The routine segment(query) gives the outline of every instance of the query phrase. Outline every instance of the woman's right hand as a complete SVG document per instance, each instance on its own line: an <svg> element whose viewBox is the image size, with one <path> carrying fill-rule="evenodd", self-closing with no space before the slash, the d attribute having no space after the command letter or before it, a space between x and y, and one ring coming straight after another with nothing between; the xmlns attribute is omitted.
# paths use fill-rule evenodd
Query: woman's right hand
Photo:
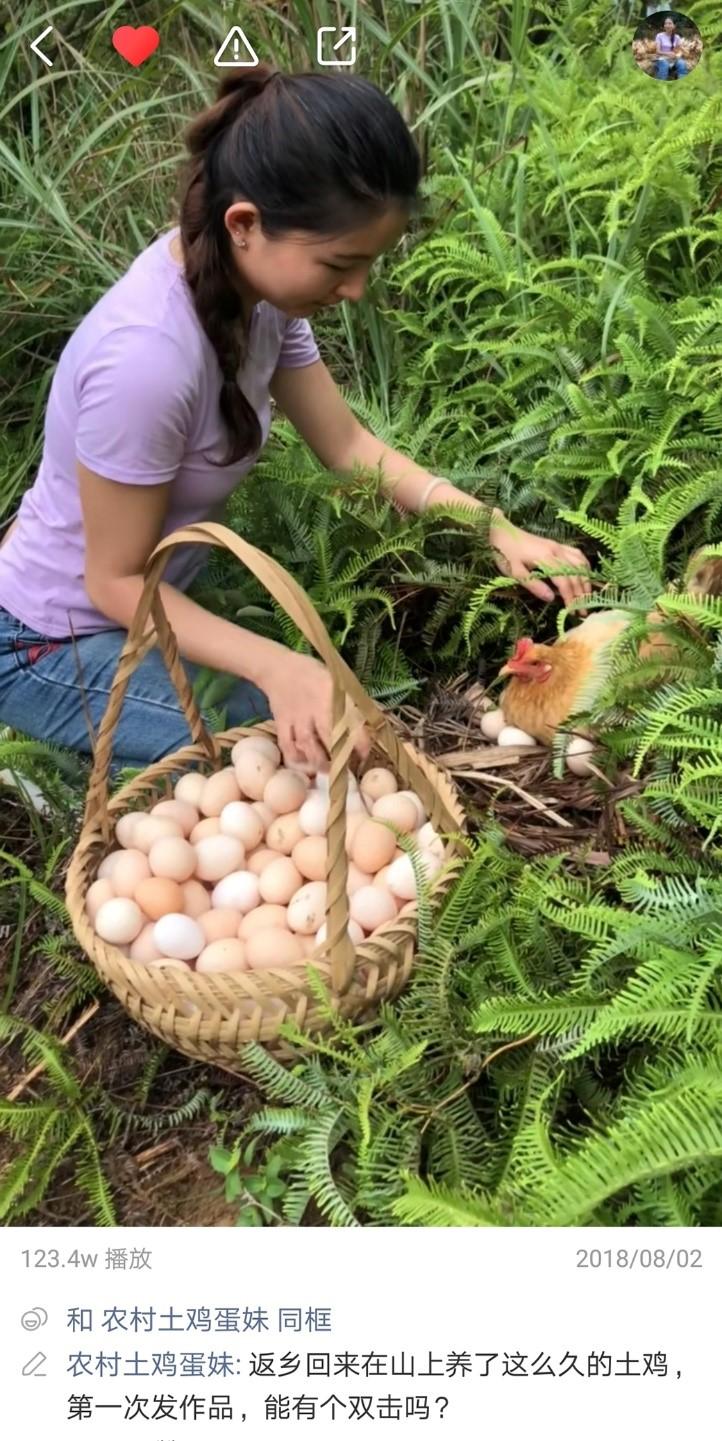
<svg viewBox="0 0 722 1441"><path fill-rule="evenodd" d="M333 681L325 665L313 657L284 648L282 659L264 679L264 687L276 725L278 740L286 765L316 772L328 770L331 747ZM362 760L369 754L370 741L363 725L356 734L355 749Z"/></svg>

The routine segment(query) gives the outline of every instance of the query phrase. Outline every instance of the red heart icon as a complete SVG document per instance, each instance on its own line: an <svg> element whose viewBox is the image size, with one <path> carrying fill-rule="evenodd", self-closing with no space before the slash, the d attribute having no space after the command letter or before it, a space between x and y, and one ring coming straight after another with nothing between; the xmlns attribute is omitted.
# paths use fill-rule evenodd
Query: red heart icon
<svg viewBox="0 0 722 1441"><path fill-rule="evenodd" d="M157 30L150 26L135 27L127 25L114 30L112 37L112 43L117 52L127 61L134 66L140 66L157 48L160 42L160 36Z"/></svg>

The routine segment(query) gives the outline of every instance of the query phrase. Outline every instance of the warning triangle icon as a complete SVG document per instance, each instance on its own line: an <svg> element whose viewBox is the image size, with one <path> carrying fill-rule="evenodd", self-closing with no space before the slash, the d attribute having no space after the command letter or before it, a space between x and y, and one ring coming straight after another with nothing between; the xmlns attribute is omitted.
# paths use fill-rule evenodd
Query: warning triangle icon
<svg viewBox="0 0 722 1441"><path fill-rule="evenodd" d="M214 66L221 67L254 66L259 64L258 57L243 30L240 26L234 26L228 33L214 58Z"/></svg>

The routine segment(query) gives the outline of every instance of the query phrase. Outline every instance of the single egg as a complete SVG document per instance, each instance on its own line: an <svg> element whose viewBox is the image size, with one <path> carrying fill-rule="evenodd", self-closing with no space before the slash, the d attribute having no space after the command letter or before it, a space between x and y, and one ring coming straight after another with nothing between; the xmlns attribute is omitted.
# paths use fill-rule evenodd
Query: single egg
<svg viewBox="0 0 722 1441"><path fill-rule="evenodd" d="M116 897L105 902L99 907L95 921L95 931L103 939L111 943L122 945L128 944L134 940L143 928L144 922L143 914L135 901L124 897Z"/></svg>
<svg viewBox="0 0 722 1441"><path fill-rule="evenodd" d="M205 936L200 924L188 915L176 913L171 913L157 920L154 926L153 939L162 956L180 960L190 961L196 958L205 947Z"/></svg>
<svg viewBox="0 0 722 1441"><path fill-rule="evenodd" d="M286 966L300 964L305 960L300 938L288 929L279 927L255 932L245 941L245 954L247 966L252 969L282 969Z"/></svg>
<svg viewBox="0 0 722 1441"><path fill-rule="evenodd" d="M325 880L327 872L327 842L324 836L308 835L297 841L292 850L291 857L303 877L308 880L316 881Z"/></svg>
<svg viewBox="0 0 722 1441"><path fill-rule="evenodd" d="M123 814L115 825L115 833L119 846L127 848L133 846L132 836L136 825L146 812L136 811Z"/></svg>
<svg viewBox="0 0 722 1441"><path fill-rule="evenodd" d="M246 968L245 957L245 947L242 941L236 937L225 937L216 939L208 944L197 958L195 966L196 971L201 973L233 971L241 970Z"/></svg>
<svg viewBox="0 0 722 1441"><path fill-rule="evenodd" d="M279 852L268 847L260 847L247 856L245 863L246 869L250 870L253 874L260 875L263 870L272 862L279 858Z"/></svg>
<svg viewBox="0 0 722 1441"><path fill-rule="evenodd" d="M93 925L99 909L104 902L113 898L115 894L111 880L107 877L95 880L90 886L86 894L85 903L87 913Z"/></svg>
<svg viewBox="0 0 722 1441"><path fill-rule="evenodd" d="M356 831L351 851L352 861L363 871L375 875L380 869L391 861L396 845L396 839L392 831L383 822L369 817L363 821Z"/></svg>
<svg viewBox="0 0 722 1441"><path fill-rule="evenodd" d="M382 767L373 767L362 776L360 784L360 790L365 799L372 803L384 796L392 794L398 791L398 785L395 777L389 769Z"/></svg>
<svg viewBox="0 0 722 1441"><path fill-rule="evenodd" d="M245 859L245 850L242 844L237 838L221 834L202 838L195 846L196 858L196 875L198 879L215 883L232 871L242 869Z"/></svg>
<svg viewBox="0 0 722 1441"><path fill-rule="evenodd" d="M290 858L279 856L276 860L264 868L259 877L259 888L262 899L268 903L285 905L302 885L303 879L298 870Z"/></svg>
<svg viewBox="0 0 722 1441"><path fill-rule="evenodd" d="M347 933L352 942L355 946L361 944L365 937L362 927L354 919L349 919L347 929ZM326 941L327 931L327 922L324 921L317 932L315 938L316 944L321 944Z"/></svg>
<svg viewBox="0 0 722 1441"><path fill-rule="evenodd" d="M154 816L146 815L141 817L133 832L134 847L142 851L147 855L155 842L160 839L174 836L183 839L181 826L169 816Z"/></svg>
<svg viewBox="0 0 722 1441"><path fill-rule="evenodd" d="M501 709L486 710L481 716L479 724L483 737L495 743L506 724L503 712Z"/></svg>
<svg viewBox="0 0 722 1441"><path fill-rule="evenodd" d="M309 789L308 781L299 773L286 768L280 768L269 780L263 792L263 800L278 815L299 811L306 799Z"/></svg>
<svg viewBox="0 0 722 1441"><path fill-rule="evenodd" d="M150 921L139 933L130 946L130 958L136 961L147 964L161 957L161 953L156 946L153 938L154 922Z"/></svg>
<svg viewBox="0 0 722 1441"><path fill-rule="evenodd" d="M580 777L594 773L594 766L590 762L595 750L593 742L586 737L574 734L570 739L567 746L565 757L567 768L574 774Z"/></svg>
<svg viewBox="0 0 722 1441"><path fill-rule="evenodd" d="M271 760L275 767L279 767L281 760L281 752L269 734L255 732L242 738L234 744L231 753L231 760L234 766L239 756L246 755L250 750L259 752Z"/></svg>
<svg viewBox="0 0 722 1441"><path fill-rule="evenodd" d="M206 784L206 777L198 772L188 772L182 776L176 784L174 790L175 799L191 805L199 812L200 799Z"/></svg>
<svg viewBox="0 0 722 1441"><path fill-rule="evenodd" d="M422 850L427 850L432 854L437 856L442 859L444 855L444 842L430 822L426 822L418 831L416 837L419 845Z"/></svg>
<svg viewBox="0 0 722 1441"><path fill-rule="evenodd" d="M412 790L399 790L398 795L411 801L417 809L418 817L418 828L427 822L427 813L419 797Z"/></svg>
<svg viewBox="0 0 722 1441"><path fill-rule="evenodd" d="M325 881L307 882L293 895L288 905L288 926L291 931L307 935L316 934L326 910L327 886Z"/></svg>
<svg viewBox="0 0 722 1441"><path fill-rule="evenodd" d="M238 929L238 936L244 940L257 931L262 930L282 928L288 929L288 919L286 907L275 904L262 904L242 917Z"/></svg>
<svg viewBox="0 0 722 1441"><path fill-rule="evenodd" d="M234 764L234 771L238 784L243 795L254 801L263 800L265 789L278 767L269 756L256 749L250 749L240 753Z"/></svg>
<svg viewBox="0 0 722 1441"><path fill-rule="evenodd" d="M177 822L180 826L184 837L188 839L191 832L200 819L199 811L195 806L177 799L160 801L152 807L150 814L154 816L167 817Z"/></svg>
<svg viewBox="0 0 722 1441"><path fill-rule="evenodd" d="M345 848L347 855L351 855L356 834L363 821L368 818L360 814L356 813L347 816L346 823L346 829Z"/></svg>
<svg viewBox="0 0 722 1441"><path fill-rule="evenodd" d="M360 869L353 861L348 861L347 874L346 891L348 896L355 894L358 890L372 883L373 878L371 874Z"/></svg>
<svg viewBox="0 0 722 1441"><path fill-rule="evenodd" d="M233 767L225 767L215 774L208 778L202 794L199 808L202 814L207 817L220 816L225 806L241 799L240 789Z"/></svg>
<svg viewBox="0 0 722 1441"><path fill-rule="evenodd" d="M169 837L156 841L151 847L148 858L151 872L155 875L181 882L188 880L193 876L197 861L197 850L190 842L180 837Z"/></svg>
<svg viewBox="0 0 722 1441"><path fill-rule="evenodd" d="M195 825L188 838L193 845L196 845L198 841L212 835L216 835L221 834L220 817L205 817Z"/></svg>
<svg viewBox="0 0 722 1441"><path fill-rule="evenodd" d="M391 863L382 868L373 878L372 883L375 885L380 885L386 887L388 890L388 876Z"/></svg>
<svg viewBox="0 0 722 1441"><path fill-rule="evenodd" d="M290 855L296 844L304 838L304 832L300 823L300 812L296 811L278 815L267 828L265 837L267 846L275 851L286 855Z"/></svg>
<svg viewBox="0 0 722 1441"><path fill-rule="evenodd" d="M389 888L393 895L404 901L415 900L417 893L416 878L410 857L405 854L393 861L389 867L388 880ZM427 884L441 869L442 861L427 851L419 853L415 859Z"/></svg>
<svg viewBox="0 0 722 1441"><path fill-rule="evenodd" d="M195 919L210 908L210 893L198 879L193 878L180 885L184 903L180 910Z"/></svg>
<svg viewBox="0 0 722 1441"><path fill-rule="evenodd" d="M133 898L137 888L141 881L151 875L148 858L143 852L134 848L129 848L123 852L120 859L113 869L111 879L114 895Z"/></svg>
<svg viewBox="0 0 722 1441"><path fill-rule="evenodd" d="M246 870L238 870L228 874L217 883L212 892L212 907L232 908L244 914L258 906L261 898L259 886L259 877Z"/></svg>
<svg viewBox="0 0 722 1441"><path fill-rule="evenodd" d="M370 933L385 923L394 919L398 912L398 903L391 891L381 886L368 885L358 890L350 899L350 918L359 924L365 933Z"/></svg>
<svg viewBox="0 0 722 1441"><path fill-rule="evenodd" d="M227 907L208 910L197 918L208 944L217 940L229 938L237 938L239 934L239 928L242 917L240 911Z"/></svg>
<svg viewBox="0 0 722 1441"><path fill-rule="evenodd" d="M497 737L499 747L526 746L536 746L535 739L519 728L511 725L509 726L504 726Z"/></svg>
<svg viewBox="0 0 722 1441"><path fill-rule="evenodd" d="M328 822L329 798L317 791L312 791L304 801L298 813L299 822L302 832L308 836L325 836Z"/></svg>
<svg viewBox="0 0 722 1441"><path fill-rule="evenodd" d="M98 868L97 875L97 879L111 879L114 869L125 853L123 849L118 849L109 853L101 862Z"/></svg>
<svg viewBox="0 0 722 1441"><path fill-rule="evenodd" d="M420 823L418 818L419 814L418 807L410 797L398 793L390 795L383 796L373 803L372 815L377 819L389 822L402 834L408 834L417 829Z"/></svg>
<svg viewBox="0 0 722 1441"><path fill-rule="evenodd" d="M180 884L174 879L152 876L141 881L135 893L134 898L141 909L153 923L168 912L185 912L184 896Z"/></svg>
<svg viewBox="0 0 722 1441"><path fill-rule="evenodd" d="M252 850L258 846L263 838L264 828L262 819L251 803L241 800L232 802L223 808L219 820L221 833L235 837L241 841L246 851Z"/></svg>

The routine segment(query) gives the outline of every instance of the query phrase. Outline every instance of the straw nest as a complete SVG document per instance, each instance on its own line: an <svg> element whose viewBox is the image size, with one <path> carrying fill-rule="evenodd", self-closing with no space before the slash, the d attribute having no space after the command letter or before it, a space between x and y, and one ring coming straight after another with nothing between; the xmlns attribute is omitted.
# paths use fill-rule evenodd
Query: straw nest
<svg viewBox="0 0 722 1441"><path fill-rule="evenodd" d="M590 864L606 864L615 850L629 839L628 828L618 806L622 800L639 792L643 783L622 771L611 781L600 773L580 777L567 773L559 780L553 775L551 753L546 747L499 747L488 742L479 729L486 697L484 687L464 674L432 695L424 712L405 705L394 719L400 733L447 771L462 798L470 832L491 818L499 824L511 849L527 857L566 851Z"/></svg>

